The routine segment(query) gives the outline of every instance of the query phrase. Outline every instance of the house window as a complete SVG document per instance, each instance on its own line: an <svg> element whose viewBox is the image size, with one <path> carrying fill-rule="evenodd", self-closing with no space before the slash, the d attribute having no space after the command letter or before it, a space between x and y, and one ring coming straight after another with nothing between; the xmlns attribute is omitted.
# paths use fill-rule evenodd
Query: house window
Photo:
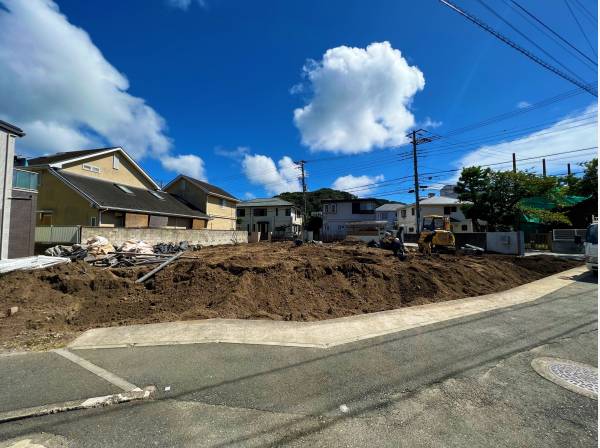
<svg viewBox="0 0 600 448"><path fill-rule="evenodd" d="M324 213L327 213L325 214L329 213L329 207L326 203L324 206Z"/></svg>
<svg viewBox="0 0 600 448"><path fill-rule="evenodd" d="M278 213L279 209L277 208L275 208L275 216L278 216Z"/></svg>
<svg viewBox="0 0 600 448"><path fill-rule="evenodd" d="M88 171L96 173L100 173L101 171L102 170L98 167L93 165L87 164L83 164L82 167L82 169Z"/></svg>
<svg viewBox="0 0 600 448"><path fill-rule="evenodd" d="M352 202L352 214L375 214L375 212L376 204L371 202L364 202L360 201L362 202Z"/></svg>
<svg viewBox="0 0 600 448"><path fill-rule="evenodd" d="M287 208L285 211L285 216L291 216L291 208Z"/></svg>
<svg viewBox="0 0 600 448"><path fill-rule="evenodd" d="M250 224L247 224L247 231L249 234L250 230Z"/></svg>
<svg viewBox="0 0 600 448"><path fill-rule="evenodd" d="M468 226L463 224L462 226L461 224L461 230L465 232L468 230Z"/></svg>
<svg viewBox="0 0 600 448"><path fill-rule="evenodd" d="M406 210L407 209L403 209L402 211L401 209L401 216L402 218L406 218L407 215Z"/></svg>
<svg viewBox="0 0 600 448"><path fill-rule="evenodd" d="M331 212L332 214L336 214L337 212L337 205L335 204L331 204Z"/></svg>
<svg viewBox="0 0 600 448"><path fill-rule="evenodd" d="M128 194L133 195L134 195L134 192L127 187L123 185L119 184L114 184L118 189Z"/></svg>
<svg viewBox="0 0 600 448"><path fill-rule="evenodd" d="M226 204L226 200L224 199L220 199L220 206L221 208L225 208Z"/></svg>
<svg viewBox="0 0 600 448"><path fill-rule="evenodd" d="M90 225L95 227L97 224L97 218L95 216L91 216L93 217L90 217Z"/></svg>
<svg viewBox="0 0 600 448"><path fill-rule="evenodd" d="M236 211L237 217L245 217L246 215L246 210L243 208L238 208Z"/></svg>
<svg viewBox="0 0 600 448"><path fill-rule="evenodd" d="M158 192L150 190L149 189L149 193L153 196L160 200L165 200L165 197L161 196ZM133 194L132 192L131 194Z"/></svg>
<svg viewBox="0 0 600 448"><path fill-rule="evenodd" d="M414 233L414 227L409 227L409 233Z"/></svg>
<svg viewBox="0 0 600 448"><path fill-rule="evenodd" d="M414 217L415 213L415 208L411 208L411 215L413 215Z"/></svg>
<svg viewBox="0 0 600 448"><path fill-rule="evenodd" d="M253 215L256 216L267 216L267 209L265 208L255 208L253 211Z"/></svg>
<svg viewBox="0 0 600 448"><path fill-rule="evenodd" d="M338 230L343 230L344 229L344 225L338 225Z"/></svg>
<svg viewBox="0 0 600 448"><path fill-rule="evenodd" d="M117 154L114 154L113 157L113 169L118 170L120 167L120 162L119 158Z"/></svg>
<svg viewBox="0 0 600 448"><path fill-rule="evenodd" d="M444 209L444 215L449 215L452 213L457 211L457 210L456 206L445 206Z"/></svg>

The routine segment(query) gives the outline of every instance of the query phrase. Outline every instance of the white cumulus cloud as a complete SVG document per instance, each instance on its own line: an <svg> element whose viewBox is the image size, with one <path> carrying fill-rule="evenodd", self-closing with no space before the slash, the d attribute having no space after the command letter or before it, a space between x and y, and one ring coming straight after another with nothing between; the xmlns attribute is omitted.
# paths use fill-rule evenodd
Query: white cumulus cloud
<svg viewBox="0 0 600 448"><path fill-rule="evenodd" d="M164 119L141 98L128 93L129 83L126 77L107 61L84 30L71 24L52 0L0 0L0 90L4 107L0 110L0 118L23 128L28 135L19 141L19 150L31 155L73 150L108 144L124 147L132 156L139 159L148 156L160 160L166 169L180 168L173 160L186 160L198 174L204 162L196 155L172 156L172 143L165 133L166 125Z"/></svg>
<svg viewBox="0 0 600 448"><path fill-rule="evenodd" d="M597 105L591 105L583 111L570 115L543 129L520 138L491 145L487 145L470 152L460 159L458 167L480 165L485 165L511 161L512 153L516 154L518 169L524 169L534 167L535 171L541 171L542 163L541 159L545 157L547 161L547 169L549 174L566 174L566 163L574 164L589 160L597 155L597 150L593 149L577 152L568 152L574 150L597 147ZM509 168L513 162L509 162L505 165L495 165L490 168L501 170ZM567 152L568 153L552 156L546 155ZM526 158L534 158L526 161L519 161Z"/></svg>
<svg viewBox="0 0 600 448"><path fill-rule="evenodd" d="M303 70L311 96L306 106L294 110L294 123L300 131L303 144L315 150L345 153L362 153L378 148L398 145L406 142L405 134L416 122L409 108L415 94L424 88L425 82L423 74L416 66L410 66L399 50L392 48L389 42L370 43L365 49L342 46L327 50L320 61L308 61ZM302 92L306 90L300 86L294 86L292 92Z"/></svg>
<svg viewBox="0 0 600 448"><path fill-rule="evenodd" d="M194 155L178 155L174 156L164 156L161 158L161 162L165 169L192 177L201 180L206 181L207 179L204 163L202 159Z"/></svg>
<svg viewBox="0 0 600 448"><path fill-rule="evenodd" d="M382 174L374 176L370 176L366 175L356 176L350 174L339 177L332 183L332 188L338 190L347 191L357 196L362 197L367 196L375 190L378 186L372 184L384 181L384 175Z"/></svg>
<svg viewBox="0 0 600 448"><path fill-rule="evenodd" d="M276 164L271 157L257 154L254 155L246 154L242 162L242 169L249 182L253 184L262 186L268 194L275 195L284 192L300 191L301 188L299 178L300 173L296 165L290 157L286 156L282 157Z"/></svg>

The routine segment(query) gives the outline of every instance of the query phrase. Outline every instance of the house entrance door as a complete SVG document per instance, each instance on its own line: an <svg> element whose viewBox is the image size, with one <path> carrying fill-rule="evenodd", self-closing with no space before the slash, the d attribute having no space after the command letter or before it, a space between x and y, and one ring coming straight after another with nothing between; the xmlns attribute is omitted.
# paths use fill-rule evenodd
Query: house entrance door
<svg viewBox="0 0 600 448"><path fill-rule="evenodd" d="M264 240L268 239L269 226L269 222L259 222L257 224L258 230L261 234L259 239Z"/></svg>

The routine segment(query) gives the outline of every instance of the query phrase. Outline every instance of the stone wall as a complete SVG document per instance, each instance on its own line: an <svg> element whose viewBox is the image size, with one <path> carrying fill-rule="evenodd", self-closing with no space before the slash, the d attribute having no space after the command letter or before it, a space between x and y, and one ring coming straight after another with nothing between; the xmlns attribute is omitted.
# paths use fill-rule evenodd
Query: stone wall
<svg viewBox="0 0 600 448"><path fill-rule="evenodd" d="M104 236L114 245L119 246L125 241L130 239L141 240L151 244L187 241L192 244L200 244L204 246L227 244L244 243L248 242L248 233L244 231L210 230L208 229L197 230L187 229L166 229L93 227L86 227L81 228L81 241L84 242L88 239L96 235Z"/></svg>

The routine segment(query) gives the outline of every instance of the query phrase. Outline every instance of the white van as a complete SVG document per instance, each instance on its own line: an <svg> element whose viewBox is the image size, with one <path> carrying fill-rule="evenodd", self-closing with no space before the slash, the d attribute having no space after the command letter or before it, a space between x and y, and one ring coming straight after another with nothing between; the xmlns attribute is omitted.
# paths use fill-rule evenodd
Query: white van
<svg viewBox="0 0 600 448"><path fill-rule="evenodd" d="M588 226L586 233L585 248L585 259L586 265L588 269L597 273L598 269L598 223L594 223Z"/></svg>

